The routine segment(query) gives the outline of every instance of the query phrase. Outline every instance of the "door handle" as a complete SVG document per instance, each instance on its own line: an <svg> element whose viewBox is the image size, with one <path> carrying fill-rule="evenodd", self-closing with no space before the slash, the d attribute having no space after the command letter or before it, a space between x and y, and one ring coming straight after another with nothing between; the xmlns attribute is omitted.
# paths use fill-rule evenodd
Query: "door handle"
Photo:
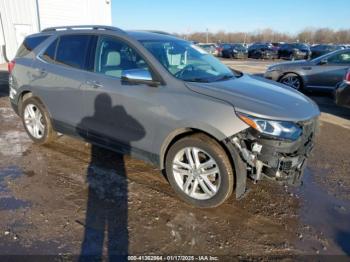
<svg viewBox="0 0 350 262"><path fill-rule="evenodd" d="M304 67L301 69L306 70L312 70L312 67Z"/></svg>
<svg viewBox="0 0 350 262"><path fill-rule="evenodd" d="M103 86L103 85L96 81L92 81L88 80L87 82L86 80L86 84L91 87L95 89L100 88L104 87Z"/></svg>

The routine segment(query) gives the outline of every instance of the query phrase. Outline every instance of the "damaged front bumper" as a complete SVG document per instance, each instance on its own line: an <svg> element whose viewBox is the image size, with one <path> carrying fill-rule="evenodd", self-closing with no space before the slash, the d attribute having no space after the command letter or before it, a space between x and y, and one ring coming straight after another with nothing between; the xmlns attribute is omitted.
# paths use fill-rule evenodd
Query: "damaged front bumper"
<svg viewBox="0 0 350 262"><path fill-rule="evenodd" d="M266 178L280 182L284 184L299 185L302 177L306 162L313 148L315 135L318 123L317 118L311 120L302 122L299 123L302 128L302 134L296 141L284 140L280 140L277 138L265 136L251 128L248 129L230 138L228 142L232 144L239 152L242 159L246 164L247 168L247 173L254 181L258 181L264 178Z"/></svg>

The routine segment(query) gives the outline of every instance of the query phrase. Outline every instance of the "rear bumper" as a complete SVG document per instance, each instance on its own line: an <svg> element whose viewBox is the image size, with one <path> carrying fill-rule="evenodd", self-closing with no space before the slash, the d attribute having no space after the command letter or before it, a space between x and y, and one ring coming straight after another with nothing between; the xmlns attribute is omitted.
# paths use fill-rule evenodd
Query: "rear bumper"
<svg viewBox="0 0 350 262"><path fill-rule="evenodd" d="M295 59L299 60L302 59L308 59L309 55L308 57L308 54L304 53L296 53L295 55Z"/></svg>
<svg viewBox="0 0 350 262"><path fill-rule="evenodd" d="M264 59L277 59L278 57L278 53L276 52L262 52L261 54L261 58Z"/></svg>
<svg viewBox="0 0 350 262"><path fill-rule="evenodd" d="M248 53L239 52L237 53L233 53L233 57L237 59L246 59L248 57Z"/></svg>
<svg viewBox="0 0 350 262"><path fill-rule="evenodd" d="M314 139L317 127L317 119L312 119L303 123L303 134L297 141L290 141L280 140L263 137L254 130L248 129L230 139L240 153L242 159L246 162L248 174L253 180L257 181L265 178L279 182L283 184L296 185L300 184L305 166L308 158L314 146Z"/></svg>

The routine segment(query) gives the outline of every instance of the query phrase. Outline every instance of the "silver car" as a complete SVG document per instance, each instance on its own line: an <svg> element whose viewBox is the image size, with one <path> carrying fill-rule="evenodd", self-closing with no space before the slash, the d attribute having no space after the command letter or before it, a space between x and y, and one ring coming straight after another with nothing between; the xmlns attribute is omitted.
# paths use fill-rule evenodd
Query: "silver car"
<svg viewBox="0 0 350 262"><path fill-rule="evenodd" d="M312 60L306 60L290 62L286 62L272 65L268 67L265 73L265 78L280 82L300 91L314 90L327 91L334 91L336 85L342 81L345 74L350 66L350 49L343 49L318 57Z"/></svg>
<svg viewBox="0 0 350 262"><path fill-rule="evenodd" d="M236 198L241 198L247 190L247 177L257 181L266 178L285 183L297 184L300 180L308 156L313 146L319 108L310 99L289 87L231 70L215 58L191 43L173 36L142 31L123 31L115 27L95 26L50 28L26 38L15 59L9 64L10 78L10 100L14 109L19 115L30 138L37 144L46 144L54 141L58 133L67 134L118 152L131 155L155 164L165 171L170 184L181 199L197 207L215 207L223 203L235 190Z"/></svg>

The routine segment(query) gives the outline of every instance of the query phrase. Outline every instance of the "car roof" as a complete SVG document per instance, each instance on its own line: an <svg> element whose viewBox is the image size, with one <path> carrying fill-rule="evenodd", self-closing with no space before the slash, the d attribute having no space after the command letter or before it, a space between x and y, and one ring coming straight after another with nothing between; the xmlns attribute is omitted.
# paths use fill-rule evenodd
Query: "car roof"
<svg viewBox="0 0 350 262"><path fill-rule="evenodd" d="M133 30L125 31L119 28L110 26L96 25L78 25L76 26L64 26L47 28L41 31L38 35L46 34L60 34L58 35L67 34L72 34L76 33L79 34L85 32L92 33L98 31L105 30L110 32L119 34L120 33L126 34L131 37L138 41L153 40L170 40L187 41L177 37L173 35L166 32L153 30ZM31 36L37 35L36 34Z"/></svg>
<svg viewBox="0 0 350 262"><path fill-rule="evenodd" d="M141 41L152 41L156 40L160 41L160 40L164 41L169 40L175 41L173 40L182 41L186 41L186 40L179 38L173 35L162 33L146 31L138 31L135 30L131 31L126 31L126 32L128 35L136 40Z"/></svg>

